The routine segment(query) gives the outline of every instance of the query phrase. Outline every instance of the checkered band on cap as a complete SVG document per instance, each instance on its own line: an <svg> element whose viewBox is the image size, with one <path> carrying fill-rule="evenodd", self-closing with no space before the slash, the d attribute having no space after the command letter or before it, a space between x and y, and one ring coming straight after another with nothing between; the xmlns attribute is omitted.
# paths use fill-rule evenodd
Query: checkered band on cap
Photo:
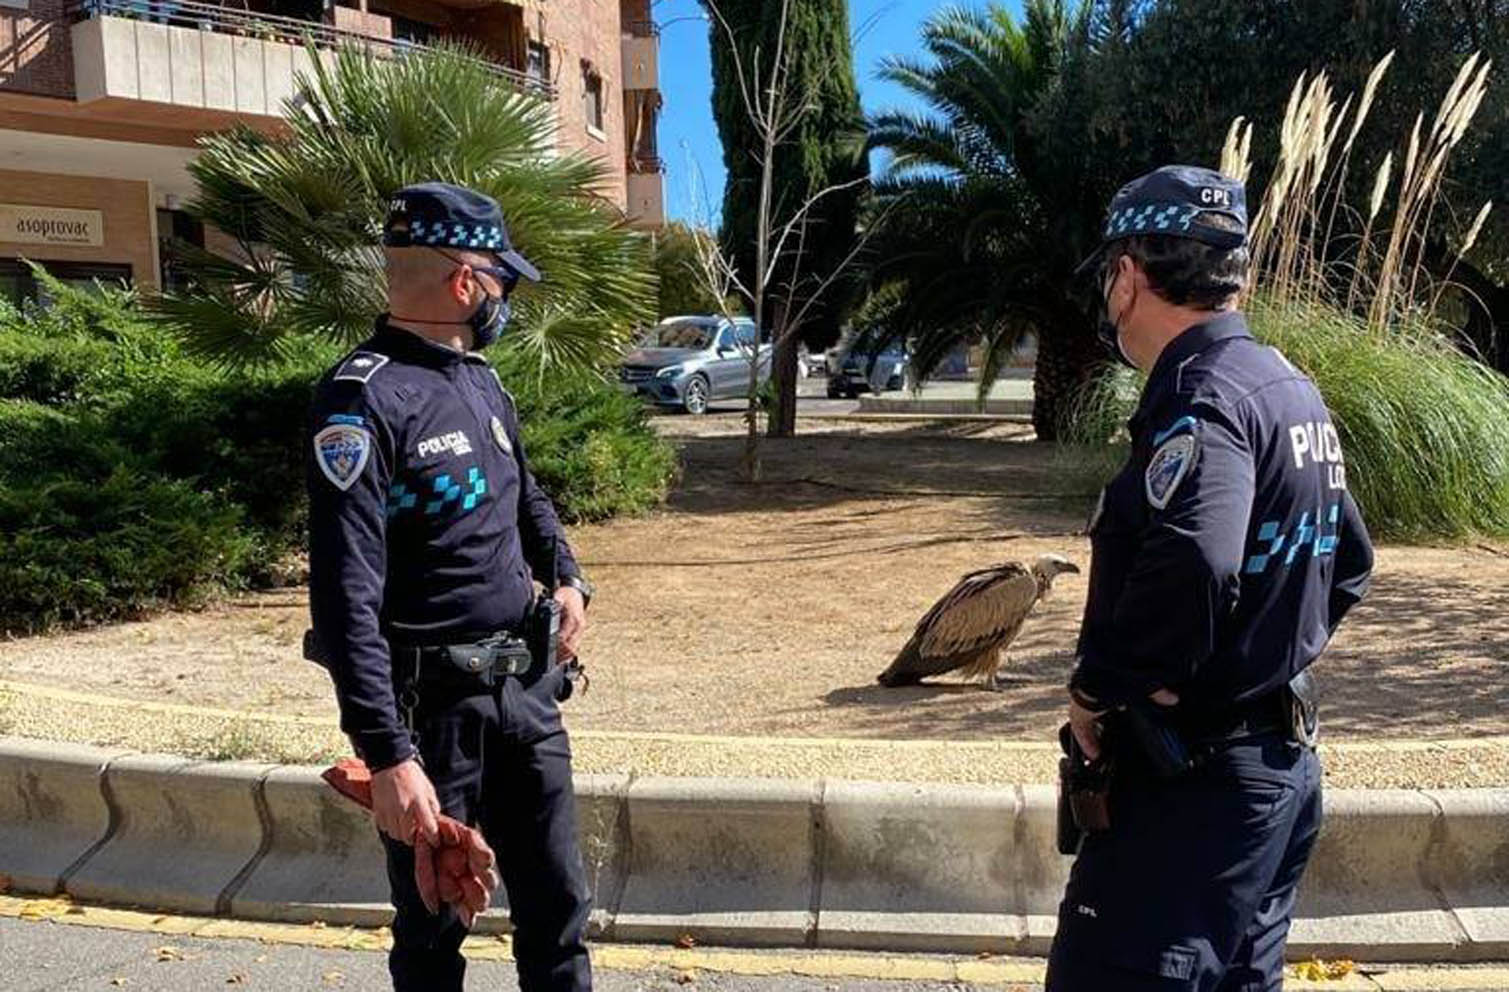
<svg viewBox="0 0 1509 992"><path fill-rule="evenodd" d="M474 224L452 221L432 221L414 220L409 224L408 241L413 245L478 249L488 251L504 251L509 247L500 226L493 224Z"/></svg>
<svg viewBox="0 0 1509 992"><path fill-rule="evenodd" d="M1200 214L1203 208L1190 206L1186 204L1165 202L1137 204L1113 211L1108 215L1104 232L1104 239L1111 240L1142 234L1175 233L1188 233L1194 218Z"/></svg>

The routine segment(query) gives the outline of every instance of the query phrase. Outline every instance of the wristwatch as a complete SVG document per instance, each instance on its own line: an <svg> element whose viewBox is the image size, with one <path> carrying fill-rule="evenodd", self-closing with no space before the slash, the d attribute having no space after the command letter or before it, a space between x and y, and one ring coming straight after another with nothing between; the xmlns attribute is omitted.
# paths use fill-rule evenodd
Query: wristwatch
<svg viewBox="0 0 1509 992"><path fill-rule="evenodd" d="M580 575L567 575L560 579L560 586L575 588L583 596L584 606L590 605L594 592L594 588L590 582Z"/></svg>

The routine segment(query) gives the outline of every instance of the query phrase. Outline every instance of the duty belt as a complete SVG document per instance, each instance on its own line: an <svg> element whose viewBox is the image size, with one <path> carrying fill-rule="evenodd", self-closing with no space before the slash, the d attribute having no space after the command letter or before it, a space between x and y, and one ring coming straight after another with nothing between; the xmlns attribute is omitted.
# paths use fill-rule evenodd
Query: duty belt
<svg viewBox="0 0 1509 992"><path fill-rule="evenodd" d="M535 666L535 659L526 641L509 633L499 633L475 642L437 645L392 645L395 667L407 671L420 689L432 686L463 691L488 692L507 676L523 677L531 673Z"/></svg>

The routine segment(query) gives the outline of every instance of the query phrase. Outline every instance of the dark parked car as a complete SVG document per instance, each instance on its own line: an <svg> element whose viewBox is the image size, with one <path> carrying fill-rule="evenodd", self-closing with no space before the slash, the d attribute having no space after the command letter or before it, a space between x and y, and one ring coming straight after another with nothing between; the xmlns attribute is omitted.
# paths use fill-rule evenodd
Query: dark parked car
<svg viewBox="0 0 1509 992"><path fill-rule="evenodd" d="M852 398L867 392L899 391L905 387L908 356L901 345L891 345L878 352L867 352L851 349L839 357L830 365L827 389L828 398Z"/></svg>

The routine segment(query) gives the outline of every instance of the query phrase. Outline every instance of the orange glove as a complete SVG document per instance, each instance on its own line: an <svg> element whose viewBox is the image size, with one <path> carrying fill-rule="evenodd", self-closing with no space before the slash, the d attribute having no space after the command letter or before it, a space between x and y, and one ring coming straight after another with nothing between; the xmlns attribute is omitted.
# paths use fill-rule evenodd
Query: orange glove
<svg viewBox="0 0 1509 992"><path fill-rule="evenodd" d="M453 905L465 926L470 927L476 916L487 909L499 883L494 853L479 832L443 814L438 820L439 844L433 846L421 840L415 844L415 882L422 900L431 913L437 913L442 903ZM372 804L371 773L360 759L346 758L325 771L322 776L337 792L370 811Z"/></svg>

